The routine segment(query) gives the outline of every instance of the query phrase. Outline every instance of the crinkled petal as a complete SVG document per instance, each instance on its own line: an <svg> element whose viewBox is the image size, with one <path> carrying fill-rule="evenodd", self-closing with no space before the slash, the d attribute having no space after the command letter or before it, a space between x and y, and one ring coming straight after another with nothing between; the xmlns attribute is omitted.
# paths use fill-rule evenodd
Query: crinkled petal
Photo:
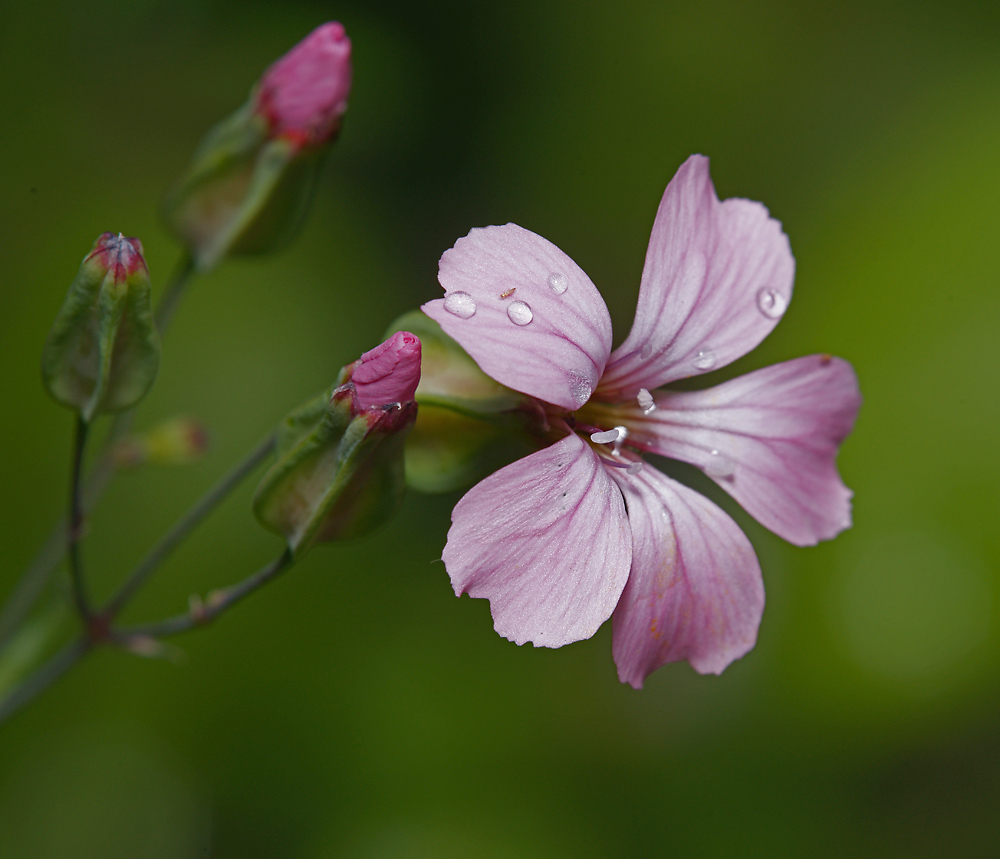
<svg viewBox="0 0 1000 859"><path fill-rule="evenodd" d="M787 237L762 204L738 198L720 202L711 183L708 158L694 154L681 167L665 191L656 216L645 261L635 319L629 337L612 354L598 390L599 399L614 401L634 397L640 388L651 388L727 365L757 346L778 322L791 297L795 265Z"/></svg>
<svg viewBox="0 0 1000 859"><path fill-rule="evenodd" d="M556 647L592 636L613 611L625 585L631 561L632 543L622 496L589 446L574 434L504 468L475 485L455 506L443 558L456 594L489 599L497 633L520 644L530 641L539 646Z"/></svg>
<svg viewBox="0 0 1000 859"><path fill-rule="evenodd" d="M438 278L447 295L423 305L422 309L465 349L488 375L510 388L573 411L588 401L605 367L611 347L611 320L603 299L583 270L557 247L537 234L513 224L474 229L441 257Z"/></svg>
<svg viewBox="0 0 1000 859"><path fill-rule="evenodd" d="M764 591L760 567L750 541L727 514L700 494L672 480L654 468L648 466L636 475L613 473L625 496L633 542L632 567L628 582L613 616L613 652L620 680L640 689L647 675L670 661L687 660L698 673L718 673L753 648L764 606Z"/></svg>
<svg viewBox="0 0 1000 859"><path fill-rule="evenodd" d="M809 545L833 537L851 524L851 491L842 482L835 466L838 447L852 429L861 401L856 377L849 362L826 355L813 355L764 368L709 389L695 392L662 392L654 397L656 409L648 415L630 409L630 442L655 452L699 466L762 524L795 545Z"/></svg>

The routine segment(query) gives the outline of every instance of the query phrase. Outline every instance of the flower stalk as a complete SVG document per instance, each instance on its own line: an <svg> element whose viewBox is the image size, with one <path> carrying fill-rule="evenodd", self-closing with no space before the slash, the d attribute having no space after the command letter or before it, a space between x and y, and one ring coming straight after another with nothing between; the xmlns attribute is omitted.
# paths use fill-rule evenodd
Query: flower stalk
<svg viewBox="0 0 1000 859"><path fill-rule="evenodd" d="M69 504L69 526L67 530L67 553L69 560L70 577L74 602L78 613L85 626L89 624L92 613L91 604L81 558L81 546L84 530L84 510L82 504L81 478L89 424L81 415L77 417L74 437Z"/></svg>

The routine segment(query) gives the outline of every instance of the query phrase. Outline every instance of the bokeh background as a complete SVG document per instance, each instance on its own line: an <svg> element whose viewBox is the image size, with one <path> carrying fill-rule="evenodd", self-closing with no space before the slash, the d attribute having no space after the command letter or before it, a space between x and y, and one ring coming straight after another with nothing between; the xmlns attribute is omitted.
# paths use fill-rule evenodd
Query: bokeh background
<svg viewBox="0 0 1000 859"><path fill-rule="evenodd" d="M233 261L193 285L167 338L160 378L138 415L140 428L182 412L207 423L213 447L196 466L123 474L93 517L86 554L98 594L106 594L166 527L289 409L329 384L339 367L376 343L393 317L438 294L436 259L472 226L514 221L551 239L580 263L607 297L620 341L629 328L651 220L665 184L690 152L710 154L718 194L762 200L784 224L798 262L795 297L781 325L755 352L705 383L806 353L831 351L854 362L866 400L854 434L842 448L840 471L855 492L854 529L814 549L793 549L714 493L756 543L769 597L757 648L719 677L700 677L684 664L659 670L639 693L616 681L609 630L560 651L516 647L493 633L486 602L454 598L439 559L456 495L408 497L400 515L373 538L322 550L208 630L179 639L185 659L151 661L109 651L95 655L0 730L0 857L251 857L992 856L1000 853L1000 631L998 621L1000 422L1000 5L983 2L640 2L252 2L5 0L0 17L0 488L0 597L8 593L63 508L72 417L48 400L37 379L40 347L84 252L105 229L142 237L156 288L163 285L180 253L156 220L156 205L209 125L239 105L261 70L323 20L343 20L355 45L355 86L342 138L329 161L310 222L291 250L265 259ZM190 539L131 608L131 620L153 619L184 609L188 595L243 578L281 548L249 515L250 485Z"/></svg>

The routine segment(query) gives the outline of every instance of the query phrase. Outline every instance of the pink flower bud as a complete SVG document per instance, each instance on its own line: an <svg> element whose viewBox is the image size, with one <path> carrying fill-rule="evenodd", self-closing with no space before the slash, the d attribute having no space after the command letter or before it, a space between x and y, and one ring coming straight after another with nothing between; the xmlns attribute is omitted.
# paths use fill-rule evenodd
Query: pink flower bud
<svg viewBox="0 0 1000 859"><path fill-rule="evenodd" d="M340 118L346 110L352 75L351 62L351 44L339 22L329 22L319 27L285 55L270 66L261 79L256 96L255 112L268 120L270 138L287 138L304 145L315 145L328 140L339 128Z"/></svg>
<svg viewBox="0 0 1000 859"><path fill-rule="evenodd" d="M85 266L110 278L113 283L123 285L129 277L138 275L147 279L149 275L143 255L143 247L139 239L132 237L125 237L120 233L105 232L96 241L93 249L83 261Z"/></svg>
<svg viewBox="0 0 1000 859"><path fill-rule="evenodd" d="M378 346L362 355L354 367L351 378L354 384L357 406L362 409L394 403L406 403L414 400L416 389L420 379L421 355L421 342L415 335L401 330Z"/></svg>

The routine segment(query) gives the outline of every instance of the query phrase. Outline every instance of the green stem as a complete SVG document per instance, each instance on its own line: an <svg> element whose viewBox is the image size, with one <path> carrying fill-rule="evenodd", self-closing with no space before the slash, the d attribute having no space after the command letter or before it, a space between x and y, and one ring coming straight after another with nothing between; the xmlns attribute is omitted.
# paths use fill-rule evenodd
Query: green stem
<svg viewBox="0 0 1000 859"><path fill-rule="evenodd" d="M67 549L73 598L78 612L85 626L89 625L92 614L90 599L83 569L80 547L84 529L84 516L81 494L81 479L84 455L89 428L89 423L81 416L77 416L71 474L67 538Z"/></svg>
<svg viewBox="0 0 1000 859"><path fill-rule="evenodd" d="M189 281L195 273L195 266L193 257L186 252L178 264L173 276L159 299L155 314L155 320L161 337L169 325L181 297Z"/></svg>
<svg viewBox="0 0 1000 859"><path fill-rule="evenodd" d="M259 588L276 578L290 566L294 560L291 550L287 549L268 565L236 585L211 593L204 602L194 600L189 612L155 623L118 630L114 634L114 639L126 645L130 639L155 639L180 633L205 626Z"/></svg>
<svg viewBox="0 0 1000 859"><path fill-rule="evenodd" d="M60 651L5 698L0 703L0 724L28 703L53 683L92 649L93 644L84 637L73 642Z"/></svg>
<svg viewBox="0 0 1000 859"><path fill-rule="evenodd" d="M257 446L248 456L221 479L191 508L153 548L133 571L100 613L109 625L124 607L172 552L206 516L246 478L274 450L275 438L273 433Z"/></svg>

